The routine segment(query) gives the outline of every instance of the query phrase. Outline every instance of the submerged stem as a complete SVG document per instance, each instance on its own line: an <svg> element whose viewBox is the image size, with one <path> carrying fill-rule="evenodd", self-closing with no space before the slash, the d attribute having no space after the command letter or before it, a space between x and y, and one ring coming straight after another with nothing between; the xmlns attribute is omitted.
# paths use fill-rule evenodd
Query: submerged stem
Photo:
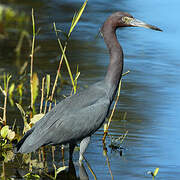
<svg viewBox="0 0 180 180"><path fill-rule="evenodd" d="M109 127L112 120L112 118L114 114L116 106L120 96L121 84L121 79L119 83L119 84L117 97L114 105L110 116L107 124L106 130L104 134L103 139L102 140L104 144L106 137L107 136Z"/></svg>

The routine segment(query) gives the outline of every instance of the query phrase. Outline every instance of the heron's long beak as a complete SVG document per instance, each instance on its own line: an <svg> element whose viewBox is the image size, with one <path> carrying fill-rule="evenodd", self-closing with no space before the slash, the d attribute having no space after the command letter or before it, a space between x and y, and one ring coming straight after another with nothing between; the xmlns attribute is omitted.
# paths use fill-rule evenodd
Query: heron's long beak
<svg viewBox="0 0 180 180"><path fill-rule="evenodd" d="M163 31L159 28L155 26L151 25L150 25L139 20L134 18L130 18L132 19L129 21L129 23L131 26L140 27L148 28L154 30L159 31Z"/></svg>

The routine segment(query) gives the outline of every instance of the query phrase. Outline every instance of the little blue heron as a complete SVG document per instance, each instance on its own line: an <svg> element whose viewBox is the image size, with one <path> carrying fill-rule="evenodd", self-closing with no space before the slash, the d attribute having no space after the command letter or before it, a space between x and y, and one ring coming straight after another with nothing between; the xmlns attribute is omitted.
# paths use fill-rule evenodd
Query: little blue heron
<svg viewBox="0 0 180 180"><path fill-rule="evenodd" d="M80 141L80 148L79 161L81 165L83 159L83 155L90 141L91 135L100 128L108 114L111 105L115 95L122 75L123 67L123 51L117 39L116 34L116 29L120 27L142 27L149 28L154 30L161 31L161 29L151 25L145 23L134 18L130 14L123 12L116 12L111 15L104 23L100 31L103 37L109 51L110 61L107 72L106 76L103 80L92 85L88 88L78 93L63 100L59 103L49 112L34 125L24 136L18 143L14 149L16 153L28 153L34 151L39 148L46 145L56 145L69 144L69 151L70 159L72 159L72 156L75 145Z"/></svg>

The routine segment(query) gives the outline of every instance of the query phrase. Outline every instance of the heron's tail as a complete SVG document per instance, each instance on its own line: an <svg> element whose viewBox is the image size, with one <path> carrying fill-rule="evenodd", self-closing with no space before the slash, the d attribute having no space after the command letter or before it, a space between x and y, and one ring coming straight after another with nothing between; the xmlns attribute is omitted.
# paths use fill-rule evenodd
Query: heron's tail
<svg viewBox="0 0 180 180"><path fill-rule="evenodd" d="M14 153L28 153L26 151L28 150L25 150L24 143L34 130L34 128L31 128L30 130L26 132L22 139L15 145L14 150L13 148Z"/></svg>

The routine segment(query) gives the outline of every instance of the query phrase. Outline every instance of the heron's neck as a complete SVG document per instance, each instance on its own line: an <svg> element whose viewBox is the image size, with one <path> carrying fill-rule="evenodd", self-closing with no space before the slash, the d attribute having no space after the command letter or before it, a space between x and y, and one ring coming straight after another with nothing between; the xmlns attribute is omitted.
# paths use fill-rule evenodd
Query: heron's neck
<svg viewBox="0 0 180 180"><path fill-rule="evenodd" d="M105 42L109 51L110 58L110 62L108 67L106 76L105 77L105 82L107 85L108 89L108 93L112 101L115 95L121 78L123 69L123 52L121 47L117 39L116 34L116 28L113 27L108 25L106 27L105 24L101 30L101 31L103 35L104 39Z"/></svg>

